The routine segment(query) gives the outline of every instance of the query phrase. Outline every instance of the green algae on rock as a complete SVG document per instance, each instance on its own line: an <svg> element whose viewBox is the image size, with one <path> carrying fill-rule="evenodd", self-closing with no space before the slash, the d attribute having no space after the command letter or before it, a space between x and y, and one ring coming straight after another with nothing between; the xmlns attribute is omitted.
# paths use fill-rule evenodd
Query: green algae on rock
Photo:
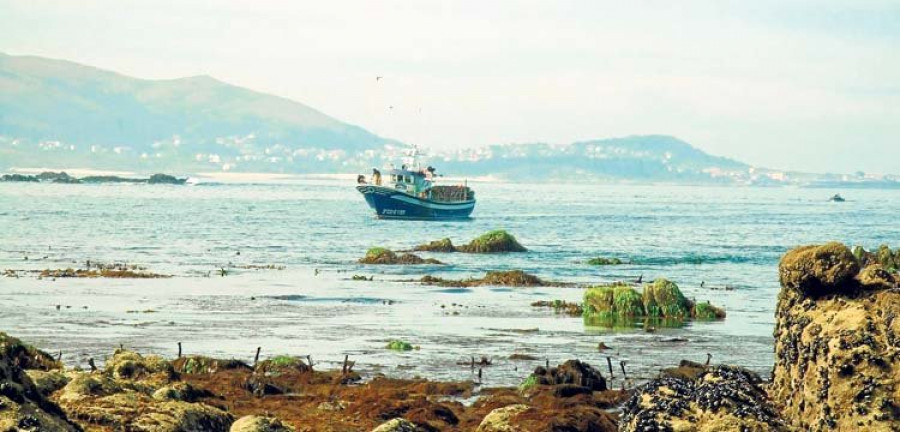
<svg viewBox="0 0 900 432"><path fill-rule="evenodd" d="M690 316L691 308L691 304L684 296L676 284L666 279L661 278L655 280L644 287L642 299L644 308L647 316L655 317L678 318L684 318Z"/></svg>
<svg viewBox="0 0 900 432"><path fill-rule="evenodd" d="M375 247L368 250L365 257L359 260L360 264L401 265L432 264L441 265L444 263L434 259L424 259L416 255L408 253L398 254L388 249L380 247Z"/></svg>
<svg viewBox="0 0 900 432"><path fill-rule="evenodd" d="M790 251L783 256L779 265L779 278L783 287L797 290L806 295L822 295L832 293L842 288L847 288L846 282L851 281L861 269L858 261L849 248L840 243L833 242L822 245L803 246Z"/></svg>
<svg viewBox="0 0 900 432"><path fill-rule="evenodd" d="M255 369L257 373L270 374L278 374L283 373L286 371L309 372L312 370L301 358L287 355L279 355L260 362Z"/></svg>
<svg viewBox="0 0 900 432"><path fill-rule="evenodd" d="M211 374L223 370L239 369L252 370L250 366L242 361L234 359L219 359L203 356L194 355L190 356L182 357L173 361L172 364L176 372L188 374Z"/></svg>
<svg viewBox="0 0 900 432"><path fill-rule="evenodd" d="M697 320L711 320L724 319L726 316L725 311L721 308L711 305L708 301L705 303L701 302L693 304L691 311L691 317Z"/></svg>
<svg viewBox="0 0 900 432"><path fill-rule="evenodd" d="M401 340L391 340L386 346L387 349L397 351L410 351L415 348L409 343Z"/></svg>
<svg viewBox="0 0 900 432"><path fill-rule="evenodd" d="M504 230L495 230L486 233L478 237L467 244L456 248L458 252L473 253L494 253L517 252L525 252L528 250L518 242L515 237Z"/></svg>
<svg viewBox="0 0 900 432"><path fill-rule="evenodd" d="M640 293L632 287L623 283L588 288L584 293L583 314L586 325L607 325L629 327L634 325L637 317L646 321L646 326L657 320L662 327L678 326L678 322L691 318L702 319L725 319L725 311L708 303L694 303L686 298L675 283L664 279L658 279L643 287L643 293Z"/></svg>

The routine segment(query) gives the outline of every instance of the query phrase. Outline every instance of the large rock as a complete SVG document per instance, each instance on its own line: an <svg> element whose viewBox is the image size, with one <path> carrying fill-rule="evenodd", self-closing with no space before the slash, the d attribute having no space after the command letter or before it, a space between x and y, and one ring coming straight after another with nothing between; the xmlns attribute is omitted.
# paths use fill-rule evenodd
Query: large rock
<svg viewBox="0 0 900 432"><path fill-rule="evenodd" d="M249 415L240 418L231 425L230 432L294 432L294 428L285 424L278 419L273 417L269 417L253 415Z"/></svg>
<svg viewBox="0 0 900 432"><path fill-rule="evenodd" d="M79 427L70 421L57 405L45 398L21 366L41 366L42 362L34 357L36 350L23 344L17 339L9 336L0 332L0 431L37 431L58 432L81 431Z"/></svg>
<svg viewBox="0 0 900 432"><path fill-rule="evenodd" d="M846 246L840 243L833 242L818 246L805 246L794 249L785 254L779 265L779 273L781 285L786 288L796 290L805 295L815 296L847 290L853 290L852 281L859 271L860 267L858 260Z"/></svg>
<svg viewBox="0 0 900 432"><path fill-rule="evenodd" d="M104 369L105 374L115 379L150 380L162 383L167 383L178 378L178 376L170 362L167 361L161 357L153 355L144 356L135 352L123 349L116 349L112 357L107 362Z"/></svg>
<svg viewBox="0 0 900 432"><path fill-rule="evenodd" d="M780 292L776 311L775 346L775 364L770 396L793 426L811 431L843 430L896 431L900 418L900 320L900 293L891 289L883 269L871 268L863 275L856 275L857 266L847 258L842 245L831 245L825 250L809 247L793 251L782 260L782 268L788 260L790 271L782 273L783 288ZM831 295L809 296L809 288ZM865 289L855 289L861 283Z"/></svg>
<svg viewBox="0 0 900 432"><path fill-rule="evenodd" d="M495 409L491 412L482 420L475 432L519 432L521 429L513 425L516 416L530 409L529 405L521 404L517 404Z"/></svg>
<svg viewBox="0 0 900 432"><path fill-rule="evenodd" d="M654 380L637 388L625 406L619 427L621 432L664 431L703 432L733 431L764 432L788 430L774 408L768 402L759 377L743 369L723 366L702 369L683 378L667 377Z"/></svg>
<svg viewBox="0 0 900 432"><path fill-rule="evenodd" d="M535 379L535 384L546 385L573 385L585 388L591 391L606 391L607 387L605 379L600 372L588 364L577 360L569 360L564 363L554 368L548 370L543 367L537 367L532 375Z"/></svg>

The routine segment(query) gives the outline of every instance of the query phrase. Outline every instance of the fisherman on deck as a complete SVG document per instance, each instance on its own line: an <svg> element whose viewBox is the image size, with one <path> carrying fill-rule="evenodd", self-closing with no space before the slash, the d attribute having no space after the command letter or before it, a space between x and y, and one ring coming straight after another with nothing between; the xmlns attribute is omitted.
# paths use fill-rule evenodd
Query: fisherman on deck
<svg viewBox="0 0 900 432"><path fill-rule="evenodd" d="M375 168L373 168L373 173L372 175L374 184L380 186L382 182L381 175L380 171Z"/></svg>

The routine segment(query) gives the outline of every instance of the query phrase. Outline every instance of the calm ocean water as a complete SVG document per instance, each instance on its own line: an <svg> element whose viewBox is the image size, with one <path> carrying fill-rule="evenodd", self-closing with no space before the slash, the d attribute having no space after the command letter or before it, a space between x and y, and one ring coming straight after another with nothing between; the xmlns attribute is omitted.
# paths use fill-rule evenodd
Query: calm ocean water
<svg viewBox="0 0 900 432"><path fill-rule="evenodd" d="M471 222L405 222L376 220L350 181L300 179L276 184L214 184L191 186L0 184L0 270L81 267L85 261L134 263L175 278L148 280L0 278L0 329L62 355L69 365L86 364L88 357L102 358L120 345L174 357L180 340L185 352L250 360L259 345L264 356L279 354L309 355L324 368L337 367L347 353L364 375L419 376L440 379L471 379L471 371L457 362L482 355L495 359L482 378L487 385L517 384L537 364L579 358L606 370L606 356L626 362L631 378L646 378L684 358L738 364L768 376L773 361L772 342L779 256L794 245L835 240L872 247L885 243L900 247L900 233L896 223L900 202L897 191L630 185L584 185L474 184L480 200ZM584 283L662 277L676 281L687 296L724 306L729 316L722 322L699 322L651 333L639 329L586 328L581 320L530 307L531 302L544 299L580 300L583 290L578 288L513 289L485 287L451 290L404 281L430 274L460 279L496 269L522 269L549 280ZM505 255L433 255L449 266L364 267L356 262L371 245L400 249L447 236L460 244L488 230L501 228L513 233L531 252ZM593 268L578 262L595 256L620 257L635 264ZM416 352L396 353L382 348L393 337L421 346ZM542 360L528 362L506 360L511 353L527 353ZM239 265L284 265L284 270L239 269ZM835 191L847 198L845 203L826 202ZM349 280L354 275L375 276L372 282ZM596 347L601 341L614 349L601 354ZM708 289L732 285L730 292ZM228 268L225 278L215 270Z"/></svg>

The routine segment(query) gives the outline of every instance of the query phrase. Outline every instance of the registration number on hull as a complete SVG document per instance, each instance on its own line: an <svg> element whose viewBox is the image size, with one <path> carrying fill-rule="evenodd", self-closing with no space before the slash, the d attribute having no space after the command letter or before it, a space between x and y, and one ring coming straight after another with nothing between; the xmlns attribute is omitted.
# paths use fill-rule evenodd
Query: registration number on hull
<svg viewBox="0 0 900 432"><path fill-rule="evenodd" d="M382 215L400 216L404 216L406 214L406 210L390 209L383 209L382 211Z"/></svg>

